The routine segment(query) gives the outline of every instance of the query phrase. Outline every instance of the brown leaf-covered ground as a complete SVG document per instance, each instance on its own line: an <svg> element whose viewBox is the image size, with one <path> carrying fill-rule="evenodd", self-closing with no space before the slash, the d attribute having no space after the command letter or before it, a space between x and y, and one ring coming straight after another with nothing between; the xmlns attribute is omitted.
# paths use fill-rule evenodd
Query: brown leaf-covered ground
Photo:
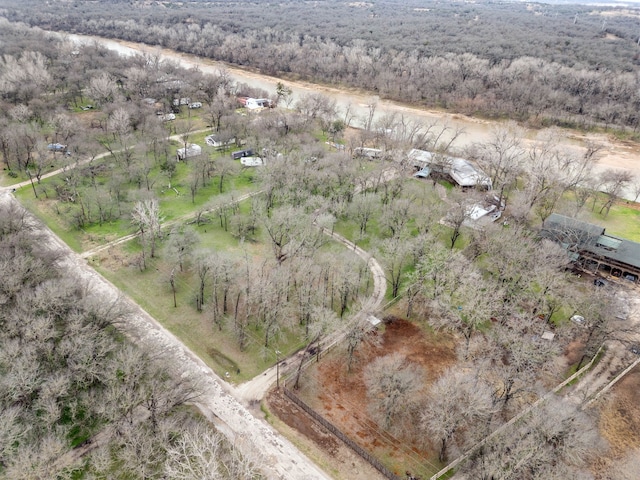
<svg viewBox="0 0 640 480"><path fill-rule="evenodd" d="M408 470L421 475L439 470L440 465L436 464L433 452L428 449L429 441L424 445L413 445L408 443L401 432L413 426L406 424L395 427L393 436L381 429L373 420L367 408L367 394L363 379L362 369L376 358L393 353L400 353L410 362L416 363L424 369L426 386L437 378L442 372L456 361L455 342L447 336L428 333L408 321L396 318L390 318L381 332L372 332L358 349L352 372L348 374L344 347L333 352L303 374L302 387L298 394L310 405L365 449L380 458L398 474L402 475ZM318 425L288 400L272 394L269 398L269 408L284 422L309 438L329 456L335 458L337 470L344 465L339 453L345 446ZM347 478L356 479L361 477L351 475Z"/></svg>

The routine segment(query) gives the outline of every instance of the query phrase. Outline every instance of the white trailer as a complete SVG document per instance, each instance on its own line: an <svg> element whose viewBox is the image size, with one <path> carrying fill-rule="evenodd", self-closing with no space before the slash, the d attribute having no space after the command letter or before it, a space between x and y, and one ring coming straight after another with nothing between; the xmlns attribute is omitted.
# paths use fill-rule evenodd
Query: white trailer
<svg viewBox="0 0 640 480"><path fill-rule="evenodd" d="M202 149L199 145L195 144L188 144L186 148L179 148L177 151L177 157L178 161L183 160L187 158L198 156L202 153Z"/></svg>

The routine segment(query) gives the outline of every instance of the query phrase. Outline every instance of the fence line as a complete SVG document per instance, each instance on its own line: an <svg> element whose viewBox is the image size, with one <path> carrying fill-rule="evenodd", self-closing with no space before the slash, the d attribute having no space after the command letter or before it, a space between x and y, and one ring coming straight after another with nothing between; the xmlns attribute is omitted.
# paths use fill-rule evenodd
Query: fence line
<svg viewBox="0 0 640 480"><path fill-rule="evenodd" d="M430 480L438 480L444 475L454 469L464 461L468 459L473 453L486 444L492 439L501 433L547 400L552 395L556 393L568 384L587 371L591 367L598 357L604 346L601 346L591 360L579 370L542 397L537 400L527 408L503 425L481 440L430 478Z"/></svg>
<svg viewBox="0 0 640 480"><path fill-rule="evenodd" d="M347 436L338 428L319 414L285 386L283 386L283 391L285 395L314 419L342 441L356 453L385 476L388 480L403 480L385 467L380 461L357 444Z"/></svg>

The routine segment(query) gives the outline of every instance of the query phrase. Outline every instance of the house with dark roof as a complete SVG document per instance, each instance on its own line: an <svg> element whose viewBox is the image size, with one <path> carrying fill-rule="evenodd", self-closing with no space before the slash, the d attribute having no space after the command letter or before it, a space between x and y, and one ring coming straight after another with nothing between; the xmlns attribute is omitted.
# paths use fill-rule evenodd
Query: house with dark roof
<svg viewBox="0 0 640 480"><path fill-rule="evenodd" d="M586 270L595 273L602 273L623 278L638 283L640 276L640 243L606 234L605 229L599 226L554 213L545 220L541 232L542 236L560 243L569 253L571 258L577 265Z"/></svg>

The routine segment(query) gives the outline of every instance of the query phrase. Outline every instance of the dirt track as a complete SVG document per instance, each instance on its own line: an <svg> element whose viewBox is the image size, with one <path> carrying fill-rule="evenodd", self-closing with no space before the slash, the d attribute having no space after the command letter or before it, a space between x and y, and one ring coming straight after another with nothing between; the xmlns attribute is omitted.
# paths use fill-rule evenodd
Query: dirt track
<svg viewBox="0 0 640 480"><path fill-rule="evenodd" d="M226 390L226 386L208 366L146 312L128 298L123 298L119 290L86 264L82 258L73 252L55 234L33 217L29 216L31 225L42 233L49 247L60 254L59 267L66 271L65 275L89 286L90 295L98 296L102 302L114 302L121 298L128 306L130 313L121 328L135 343L155 352L160 352L175 375L195 378L203 393L197 404L198 408L233 442L239 447L244 454L253 459L270 479L315 480L331 479L288 441L282 437L265 422L256 418ZM0 189L0 202L17 202L7 189Z"/></svg>

